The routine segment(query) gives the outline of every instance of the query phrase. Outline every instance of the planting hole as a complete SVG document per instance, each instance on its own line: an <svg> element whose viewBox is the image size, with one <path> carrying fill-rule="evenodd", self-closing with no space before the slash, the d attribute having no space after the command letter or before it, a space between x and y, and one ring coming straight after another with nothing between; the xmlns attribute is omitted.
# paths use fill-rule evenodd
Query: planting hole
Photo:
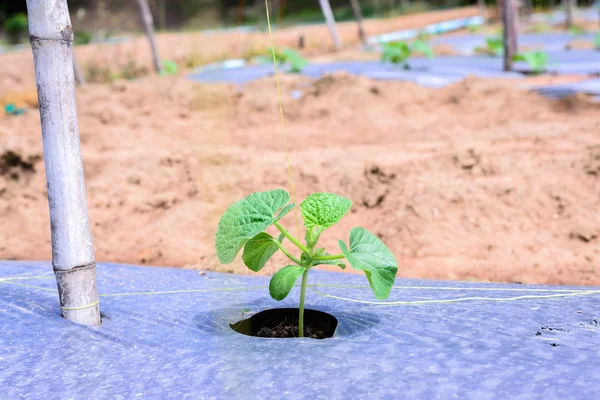
<svg viewBox="0 0 600 400"><path fill-rule="evenodd" d="M298 337L298 316L299 310L296 308L280 308L278 309L270 309L262 311L246 319L241 320L229 325L233 330L239 333L249 336L273 338L291 338ZM327 313L315 310L305 309L304 316L304 335L306 338L319 339L325 339L333 336L338 324L338 320L333 316Z"/></svg>

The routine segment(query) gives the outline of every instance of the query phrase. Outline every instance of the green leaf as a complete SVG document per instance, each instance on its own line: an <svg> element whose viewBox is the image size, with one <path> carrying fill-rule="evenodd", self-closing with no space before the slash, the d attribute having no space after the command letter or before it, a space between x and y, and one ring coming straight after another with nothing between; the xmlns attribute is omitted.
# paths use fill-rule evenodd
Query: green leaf
<svg viewBox="0 0 600 400"><path fill-rule="evenodd" d="M352 229L350 233L350 250L343 241L339 241L340 248L345 257L352 267L357 270L363 270L377 299L385 299L388 297L394 282L398 267L397 261L392 253L381 240L367 230L358 227Z"/></svg>
<svg viewBox="0 0 600 400"><path fill-rule="evenodd" d="M316 193L309 196L301 203L300 208L304 221L304 225L308 230L316 227L321 231L334 225L348 212L352 204L350 200L344 197L329 193Z"/></svg>
<svg viewBox="0 0 600 400"><path fill-rule="evenodd" d="M289 265L284 267L273 275L269 285L269 291L272 298L278 301L283 300L289 293L295 284L297 280L306 270L304 267L293 265Z"/></svg>
<svg viewBox="0 0 600 400"><path fill-rule="evenodd" d="M293 208L291 204L286 206L279 215L275 216L275 213L285 205L290 199L289 195L284 189L271 190L273 191L259 192L255 193L231 205L226 211L221 218L218 225L216 235L216 247L217 255L221 263L225 264L231 263L244 245L249 240L272 224L277 221Z"/></svg>
<svg viewBox="0 0 600 400"><path fill-rule="evenodd" d="M434 57L434 55L432 47L427 42L420 40L415 40L412 45L412 46L413 51L420 53L430 59Z"/></svg>
<svg viewBox="0 0 600 400"><path fill-rule="evenodd" d="M295 206L295 203L290 203L283 208L277 216L274 222L278 221L291 211Z"/></svg>
<svg viewBox="0 0 600 400"><path fill-rule="evenodd" d="M178 65L175 61L169 60L163 60L163 68L160 74L164 76L169 75L173 75L177 74L178 70Z"/></svg>
<svg viewBox="0 0 600 400"><path fill-rule="evenodd" d="M267 233L261 232L256 235L246 243L243 251L242 258L245 265L252 271L257 272L261 270L272 256L277 252L279 248L275 242L277 240L280 244L284 237L281 233L277 239L275 239Z"/></svg>

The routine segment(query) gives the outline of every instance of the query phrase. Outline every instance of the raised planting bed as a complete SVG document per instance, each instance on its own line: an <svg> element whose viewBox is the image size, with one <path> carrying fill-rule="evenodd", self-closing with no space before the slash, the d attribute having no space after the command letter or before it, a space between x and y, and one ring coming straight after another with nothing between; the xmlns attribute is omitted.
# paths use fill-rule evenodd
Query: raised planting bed
<svg viewBox="0 0 600 400"><path fill-rule="evenodd" d="M565 32L549 32L547 33L519 34L518 39L518 44L520 49L532 49L543 50L549 52L558 52L568 50L567 46L575 40L584 40L593 42L595 33L587 33L580 35L575 35ZM477 48L485 46L486 40L494 35L474 34L461 35L437 38L431 41L434 45L445 45L453 47L457 53L464 55L471 55L475 53Z"/></svg>
<svg viewBox="0 0 600 400"><path fill-rule="evenodd" d="M345 61L326 63L310 63L302 70L302 74L316 79L326 74L342 71L375 79L384 80L401 80L410 81L428 87L442 87L459 81L469 76L474 76L488 78L521 78L530 71L526 62L515 62L515 72L506 72L502 70L502 60L496 57L480 56L453 56L432 59L424 58L413 58L409 61L410 69L404 69L396 65L374 61ZM593 76L600 73L600 52L585 50L578 50L566 51L558 51L548 52L548 64L546 73L588 76ZM265 78L273 75L273 65L267 64L245 66L240 62L227 64L221 68L215 66L201 70L189 75L190 79L201 82L224 82L242 85L253 80ZM586 89L586 84L579 84L579 88ZM558 92L567 95L573 93L563 91ZM542 89L540 93L547 93Z"/></svg>
<svg viewBox="0 0 600 400"><path fill-rule="evenodd" d="M297 308L298 286L283 302L272 301L268 292L269 277L236 275L188 270L108 264L98 264L98 285L103 322L98 328L76 325L61 318L52 268L49 262L6 262L0 262L0 361L0 387L4 398L243 398L540 398L551 399L598 398L600 394L600 288L410 280L398 278L386 302L375 301L364 275L312 271L307 298L306 308L331 314L338 321L331 339L276 339L250 336L234 331L231 327L270 308Z"/></svg>

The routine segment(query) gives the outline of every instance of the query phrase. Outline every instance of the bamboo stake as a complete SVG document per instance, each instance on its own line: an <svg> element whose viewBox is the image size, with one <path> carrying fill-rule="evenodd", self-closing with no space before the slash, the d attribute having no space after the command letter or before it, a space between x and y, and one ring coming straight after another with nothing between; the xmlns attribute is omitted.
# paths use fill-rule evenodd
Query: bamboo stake
<svg viewBox="0 0 600 400"><path fill-rule="evenodd" d="M477 0L478 2L479 11L480 15L483 19L483 23L486 24L487 22L487 9L486 5L485 0Z"/></svg>
<svg viewBox="0 0 600 400"><path fill-rule="evenodd" d="M148 39L151 50L153 63L154 68L157 73L161 73L162 67L158 53L155 41L154 33L153 18L147 0L137 0L140 9L143 28Z"/></svg>
<svg viewBox="0 0 600 400"><path fill-rule="evenodd" d="M335 25L335 21L333 13L330 5L329 0L319 0L322 11L329 29L332 40L334 45L336 49L341 49L341 44Z"/></svg>
<svg viewBox="0 0 600 400"><path fill-rule="evenodd" d="M83 167L81 156L74 87L73 54L73 34L66 0L27 0L30 38L33 53L38 93L49 204L52 246L52 263L56 278L63 317L74 322L96 326L101 323L96 286L96 267L87 209Z"/></svg>
<svg viewBox="0 0 600 400"><path fill-rule="evenodd" d="M510 0L502 0L503 10L502 14L503 30L504 54L504 71L512 71L513 57L517 50L517 44L516 25L515 6L514 1Z"/></svg>
<svg viewBox="0 0 600 400"><path fill-rule="evenodd" d="M573 27L573 0L563 0L563 8L564 6L566 20L565 21L566 28L569 29Z"/></svg>
<svg viewBox="0 0 600 400"><path fill-rule="evenodd" d="M362 14L360 6L358 0L350 0L353 12L355 16L357 24L358 30L358 35L360 40L363 45L366 44L366 36L365 32L363 28L362 19Z"/></svg>

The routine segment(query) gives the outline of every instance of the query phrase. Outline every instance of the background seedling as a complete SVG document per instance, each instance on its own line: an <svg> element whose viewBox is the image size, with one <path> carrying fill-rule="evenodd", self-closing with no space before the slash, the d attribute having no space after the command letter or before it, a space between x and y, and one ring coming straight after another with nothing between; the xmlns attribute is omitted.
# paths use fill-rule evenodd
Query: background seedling
<svg viewBox="0 0 600 400"><path fill-rule="evenodd" d="M593 38L594 43L594 47L596 50L600 50L600 32L597 32L594 36L594 40Z"/></svg>
<svg viewBox="0 0 600 400"><path fill-rule="evenodd" d="M530 52L524 52L513 55L513 61L522 61L527 63L530 70L535 74L539 74L544 72L547 70L548 62L548 53L541 51L534 51Z"/></svg>
<svg viewBox="0 0 600 400"><path fill-rule="evenodd" d="M301 203L300 210L304 221L305 235L305 245L278 222L295 207L295 203L289 203L290 197L286 191L280 189L264 192L257 192L231 205L220 219L216 234L216 247L217 255L221 263L226 264L231 263L243 247L242 260L249 269L256 272L260 271L277 251L281 251L293 263L282 268L274 274L270 282L269 291L272 298L278 301L283 300L289 293L298 279L302 276L299 309L298 335L304 337L304 307L308 275L311 268L323 264L336 265L345 270L344 258L356 270L364 271L376 299L386 299L391 291L398 267L396 259L386 245L373 234L360 227L353 228L350 233L349 245L340 239L339 244L341 254L329 254L322 248L317 248L317 244L322 233L328 228L336 224L349 210L352 203L349 199L330 193L316 193L309 196ZM283 246L286 239L299 249L300 257L295 256ZM264 231L273 224L281 233L275 238Z"/></svg>
<svg viewBox="0 0 600 400"><path fill-rule="evenodd" d="M568 29L570 34L574 36L580 36L585 34L586 32L585 28L581 26L575 25L573 25Z"/></svg>
<svg viewBox="0 0 600 400"><path fill-rule="evenodd" d="M274 56L276 62L280 65L284 65L289 67L289 73L301 73L304 68L308 63L307 59L299 55L295 50L289 48L285 48L282 50L269 48L267 51L265 57L263 57L263 62L272 62Z"/></svg>
<svg viewBox="0 0 600 400"><path fill-rule="evenodd" d="M476 47L475 50L476 53L485 54L491 56L501 56L503 52L503 41L501 37L491 37L486 39L485 45L482 47Z"/></svg>
<svg viewBox="0 0 600 400"><path fill-rule="evenodd" d="M163 67L160 74L162 76L173 75L177 74L178 70L178 65L175 61L169 60L163 60Z"/></svg>
<svg viewBox="0 0 600 400"><path fill-rule="evenodd" d="M416 52L430 58L434 58L433 50L427 41L420 40L415 40L410 44L405 41L395 41L386 43L382 43L383 52L381 60L383 63L388 62L397 65L402 65L404 69L410 69L409 60Z"/></svg>
<svg viewBox="0 0 600 400"><path fill-rule="evenodd" d="M4 30L7 34L8 38L10 44L19 44L27 31L28 25L28 20L26 14L22 13L18 13L11 16L5 20L3 26Z"/></svg>
<svg viewBox="0 0 600 400"><path fill-rule="evenodd" d="M467 29L471 34L475 34L479 32L481 30L481 26L479 25L473 24L471 23L467 25Z"/></svg>

